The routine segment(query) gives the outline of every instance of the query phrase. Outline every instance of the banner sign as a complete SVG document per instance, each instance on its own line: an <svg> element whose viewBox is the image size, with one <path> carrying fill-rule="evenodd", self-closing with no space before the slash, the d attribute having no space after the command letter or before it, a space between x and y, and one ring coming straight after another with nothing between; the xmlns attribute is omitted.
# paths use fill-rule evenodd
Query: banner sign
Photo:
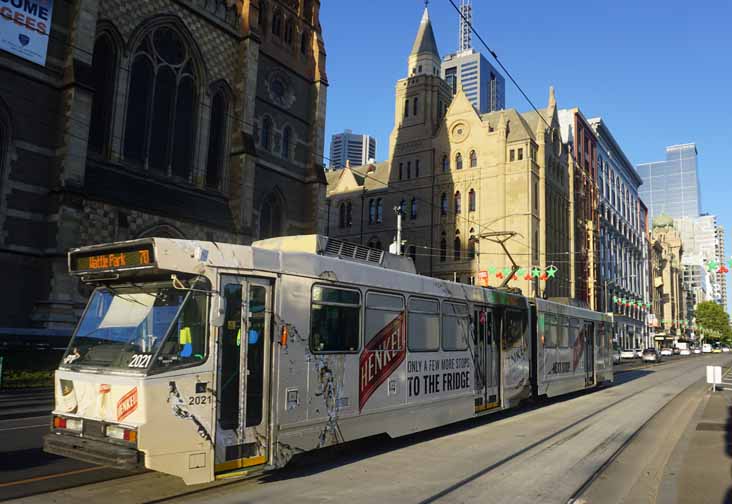
<svg viewBox="0 0 732 504"><path fill-rule="evenodd" d="M359 411L363 410L367 401L376 390L400 365L406 358L406 318L404 312L402 312L377 333L365 346L359 360Z"/></svg>
<svg viewBox="0 0 732 504"><path fill-rule="evenodd" d="M51 27L53 0L0 0L0 49L9 52L34 63L45 66L49 35Z"/></svg>

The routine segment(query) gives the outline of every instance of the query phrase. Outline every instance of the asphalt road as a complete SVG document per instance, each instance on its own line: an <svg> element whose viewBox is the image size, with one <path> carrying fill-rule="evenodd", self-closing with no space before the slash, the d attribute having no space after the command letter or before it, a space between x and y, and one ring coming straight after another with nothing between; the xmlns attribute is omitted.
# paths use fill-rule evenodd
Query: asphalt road
<svg viewBox="0 0 732 504"><path fill-rule="evenodd" d="M49 431L53 401L52 390L9 392L0 393L0 501L8 499L77 486L83 484L105 480L129 474L45 453L42 449L42 436Z"/></svg>
<svg viewBox="0 0 732 504"><path fill-rule="evenodd" d="M573 394L541 406L530 406L397 439L366 440L328 451L305 454L284 469L248 480L186 488L178 478L151 472L31 497L23 502L103 502L114 493L116 504L136 502L216 502L220 504L250 502L286 502L296 496L299 504L347 499L352 504L363 502L528 502L567 502L665 405L688 387L703 378L707 364L722 364L732 360L732 354L668 358L663 363L646 365L634 360L619 366L615 385L594 392ZM60 475L36 484L70 486L81 484L75 478L109 476L106 470L90 472ZM54 474L56 460L45 463L45 474ZM41 432L28 425L27 436L41 436ZM15 468L14 475L27 476ZM78 469L90 467L79 463ZM2 474L9 481L13 475ZM37 466L30 469L37 475Z"/></svg>

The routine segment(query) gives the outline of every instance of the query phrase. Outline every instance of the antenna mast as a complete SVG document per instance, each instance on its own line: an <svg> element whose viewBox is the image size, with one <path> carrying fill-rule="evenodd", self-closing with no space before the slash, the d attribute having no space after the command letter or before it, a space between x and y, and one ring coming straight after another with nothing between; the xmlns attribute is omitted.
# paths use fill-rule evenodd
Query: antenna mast
<svg viewBox="0 0 732 504"><path fill-rule="evenodd" d="M463 14L460 18L458 52L469 51L472 47L472 34L471 30L472 20L472 0L461 0L460 11Z"/></svg>

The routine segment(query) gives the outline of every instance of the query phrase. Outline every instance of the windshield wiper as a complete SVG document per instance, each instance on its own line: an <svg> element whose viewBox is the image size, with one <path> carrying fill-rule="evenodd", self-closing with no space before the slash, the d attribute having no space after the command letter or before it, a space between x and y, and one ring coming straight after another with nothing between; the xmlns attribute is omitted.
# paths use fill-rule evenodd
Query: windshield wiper
<svg viewBox="0 0 732 504"><path fill-rule="evenodd" d="M141 302L131 297L127 297L123 294L108 285L105 285L105 288L112 292L116 296L129 302L133 302L142 306L146 308L150 308L148 306ZM157 299L157 294L146 293L153 296Z"/></svg>

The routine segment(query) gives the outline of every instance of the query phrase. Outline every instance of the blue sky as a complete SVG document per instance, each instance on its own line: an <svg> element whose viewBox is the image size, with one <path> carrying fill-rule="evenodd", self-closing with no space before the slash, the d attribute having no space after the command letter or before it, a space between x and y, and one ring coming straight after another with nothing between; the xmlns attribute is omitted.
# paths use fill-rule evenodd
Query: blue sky
<svg viewBox="0 0 732 504"><path fill-rule="evenodd" d="M732 145L732 44L732 1L622 0L601 3L572 0L557 2L501 2L473 0L475 27L539 108L546 105L549 85L555 86L559 108L579 106L587 117L602 116L633 164L664 159L666 145L694 142L698 147L703 211L716 214L727 231L727 257L732 239L732 178L728 153ZM322 2L321 13L329 82L326 129L326 156L331 134L350 127L354 132L371 134L377 138L377 159L387 157L388 135L393 127L395 82L406 75L406 61L418 27L424 5L423 0L327 0ZM458 17L448 0L431 0L429 9L441 56L456 49ZM507 79L506 106L523 111L531 108ZM475 39L473 45L493 61Z"/></svg>

